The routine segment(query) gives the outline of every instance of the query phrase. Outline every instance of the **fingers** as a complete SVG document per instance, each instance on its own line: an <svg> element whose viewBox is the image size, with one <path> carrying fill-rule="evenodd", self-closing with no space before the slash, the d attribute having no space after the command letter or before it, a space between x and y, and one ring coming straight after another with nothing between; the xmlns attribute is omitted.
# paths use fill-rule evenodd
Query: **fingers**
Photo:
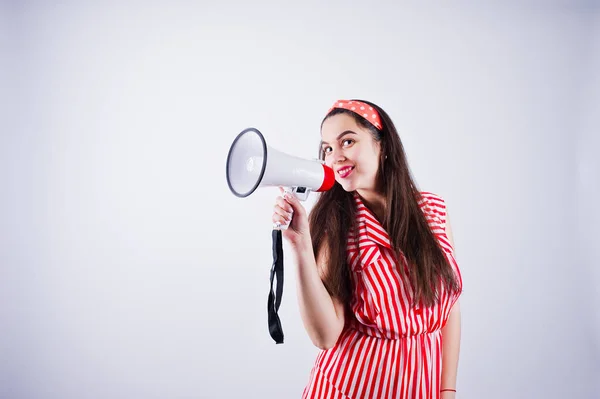
<svg viewBox="0 0 600 399"><path fill-rule="evenodd" d="M276 200L276 206L278 206L283 210L290 213L293 213L294 211L293 207L288 201L281 197L277 197Z"/></svg>
<svg viewBox="0 0 600 399"><path fill-rule="evenodd" d="M292 206L288 203L281 197L277 197L276 202L274 206L274 211L272 219L274 223L287 224L291 222L293 215L293 210Z"/></svg>
<svg viewBox="0 0 600 399"><path fill-rule="evenodd" d="M283 207L279 205L275 205L274 210L274 214L280 215L280 216L289 221L291 221L293 216L293 211L289 205L286 206L288 207Z"/></svg>
<svg viewBox="0 0 600 399"><path fill-rule="evenodd" d="M283 197L287 204L292 207L294 212L295 211L297 210L302 206L299 202L298 198L292 193L291 193L285 192L287 193L284 193Z"/></svg>
<svg viewBox="0 0 600 399"><path fill-rule="evenodd" d="M303 212L304 209L298 198L291 192L287 192L281 187L279 187L280 192L282 193L282 197L277 197L278 203L282 208L287 210L290 212Z"/></svg>
<svg viewBox="0 0 600 399"><path fill-rule="evenodd" d="M280 225L288 225L291 221L292 220L287 220L285 217L280 214L276 212L274 214L273 212L272 221L273 223L277 223Z"/></svg>

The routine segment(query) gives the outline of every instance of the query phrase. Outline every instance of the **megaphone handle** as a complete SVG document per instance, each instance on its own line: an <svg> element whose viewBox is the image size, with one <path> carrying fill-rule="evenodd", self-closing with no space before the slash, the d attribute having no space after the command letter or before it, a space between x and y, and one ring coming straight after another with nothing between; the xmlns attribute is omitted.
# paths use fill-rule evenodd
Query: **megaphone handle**
<svg viewBox="0 0 600 399"><path fill-rule="evenodd" d="M290 225L286 224L274 223L273 225L273 229L276 230L287 230L289 226Z"/></svg>
<svg viewBox="0 0 600 399"><path fill-rule="evenodd" d="M286 229L290 226L287 224L281 224L277 222L273 224L273 229L276 230L288 230ZM292 188L286 187L284 190L284 191L283 195L288 194L294 195L293 190ZM293 210L292 208L292 212L293 214Z"/></svg>

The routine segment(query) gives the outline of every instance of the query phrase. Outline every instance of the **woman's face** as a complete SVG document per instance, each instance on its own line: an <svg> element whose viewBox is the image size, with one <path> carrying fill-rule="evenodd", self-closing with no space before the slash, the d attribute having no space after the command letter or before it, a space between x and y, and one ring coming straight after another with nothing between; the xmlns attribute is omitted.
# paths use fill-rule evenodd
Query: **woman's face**
<svg viewBox="0 0 600 399"><path fill-rule="evenodd" d="M352 117L346 114L337 114L325 120L321 130L321 140L325 163L334 170L336 181L347 191L363 190L375 191L380 154L380 145L374 139L372 134L366 129L359 126Z"/></svg>

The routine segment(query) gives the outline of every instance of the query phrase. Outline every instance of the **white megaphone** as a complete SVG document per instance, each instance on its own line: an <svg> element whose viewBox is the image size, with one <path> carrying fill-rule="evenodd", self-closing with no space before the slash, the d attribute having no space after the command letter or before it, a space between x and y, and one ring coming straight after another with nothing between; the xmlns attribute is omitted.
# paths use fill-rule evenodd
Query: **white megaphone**
<svg viewBox="0 0 600 399"><path fill-rule="evenodd" d="M231 146L227 157L226 172L228 185L233 194L239 197L247 197L260 187L275 186L281 186L286 187L286 191L294 193L296 197L303 201L307 199L310 192L320 192L330 190L336 182L333 170L318 159L310 160L286 154L267 145L262 133L254 128L247 128L236 137Z"/></svg>

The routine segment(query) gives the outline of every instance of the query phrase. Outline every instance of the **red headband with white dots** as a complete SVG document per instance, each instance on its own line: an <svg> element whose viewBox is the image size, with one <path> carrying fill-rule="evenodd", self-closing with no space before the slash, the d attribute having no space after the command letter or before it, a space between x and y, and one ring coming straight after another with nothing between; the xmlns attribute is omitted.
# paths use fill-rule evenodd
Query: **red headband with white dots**
<svg viewBox="0 0 600 399"><path fill-rule="evenodd" d="M380 117L376 109L369 105L365 103L359 101L349 100L339 100L328 110L327 114L333 110L333 109L338 108L349 110L361 116L369 122L376 128L381 131L382 127Z"/></svg>

